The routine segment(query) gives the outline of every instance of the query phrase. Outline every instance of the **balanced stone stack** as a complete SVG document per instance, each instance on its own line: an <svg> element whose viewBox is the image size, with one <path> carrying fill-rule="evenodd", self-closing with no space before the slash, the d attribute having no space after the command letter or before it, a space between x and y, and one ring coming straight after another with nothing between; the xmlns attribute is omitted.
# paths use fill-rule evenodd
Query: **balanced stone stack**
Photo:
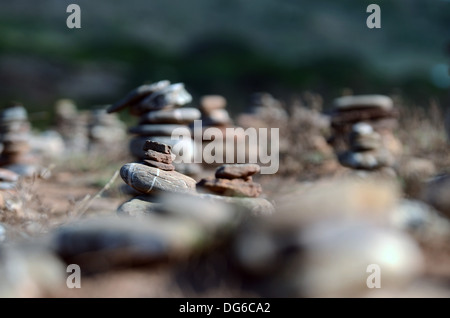
<svg viewBox="0 0 450 318"><path fill-rule="evenodd" d="M0 155L0 165L4 168L12 170L21 175L31 176L35 171L33 165L36 161L30 153L30 146L28 141L30 138L30 126L26 109L22 105L14 104L13 105L4 109L0 113L0 142L2 145L2 151Z"/></svg>
<svg viewBox="0 0 450 318"><path fill-rule="evenodd" d="M174 158L169 145L149 140L143 145L144 158L142 162L138 163L128 163L121 167L120 174L125 183L126 183L137 191L142 194L153 194L161 191L176 192L188 192L195 191L195 180L183 174L176 172L172 162Z"/></svg>
<svg viewBox="0 0 450 318"><path fill-rule="evenodd" d="M98 146L102 148L109 148L110 142L119 142L125 140L126 136L126 129L125 125L117 116L117 114L107 114L105 109L97 109L92 111L90 115L89 130L90 148L94 148Z"/></svg>
<svg viewBox="0 0 450 318"><path fill-rule="evenodd" d="M338 155L339 162L344 166L359 170L373 171L382 169L392 175L394 172L391 168L395 163L395 159L388 150L383 147L380 134L374 131L374 130L370 124L360 122L352 126L352 130L349 136L350 149L349 150Z"/></svg>
<svg viewBox="0 0 450 318"><path fill-rule="evenodd" d="M223 165L218 168L215 173L215 178L204 178L197 183L197 188L199 191L208 192L225 196L238 197L258 197L262 191L261 185L253 182L252 175L260 171L260 166L256 164L226 164L228 165Z"/></svg>
<svg viewBox="0 0 450 318"><path fill-rule="evenodd" d="M334 135L331 142L336 151L341 151L348 147L348 137L353 125L359 122L364 122L370 124L376 132L380 134L382 143L393 155L398 156L401 154L402 148L401 144L394 135L394 131L398 125L397 116L398 118L398 111L394 106L393 100L390 97L382 95L359 95L357 96L346 96L338 98L334 100L334 107L331 114L331 125Z"/></svg>
<svg viewBox="0 0 450 318"><path fill-rule="evenodd" d="M184 106L192 101L191 95L186 91L183 83L179 83L171 84L168 80L163 80L152 84L139 86L122 99L110 106L107 110L108 113L116 112L128 107L131 114L139 117L138 125L133 127L129 128L129 133L138 135L130 140L130 151L133 156L140 160L145 159L143 147L147 140L152 140L172 146L176 155L182 150L182 158L184 163L192 163L195 147L188 124L201 117L200 110ZM189 164L179 166L184 170L188 169ZM172 138L172 134L177 135Z"/></svg>
<svg viewBox="0 0 450 318"><path fill-rule="evenodd" d="M56 102L55 109L55 123L57 132L62 136L68 154L84 152L88 149L89 142L88 131L88 117L87 113L79 112L76 105L72 100L66 99L61 99Z"/></svg>

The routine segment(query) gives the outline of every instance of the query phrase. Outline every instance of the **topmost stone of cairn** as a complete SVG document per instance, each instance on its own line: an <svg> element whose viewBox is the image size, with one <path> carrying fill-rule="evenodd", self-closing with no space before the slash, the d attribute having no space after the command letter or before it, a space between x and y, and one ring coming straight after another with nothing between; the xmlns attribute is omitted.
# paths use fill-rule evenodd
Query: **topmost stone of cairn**
<svg viewBox="0 0 450 318"><path fill-rule="evenodd" d="M185 89L183 83L170 84L169 80L164 80L148 85L142 85L133 90L122 99L110 106L107 110L108 113L116 112L128 107L131 107L130 112L137 115L153 110L157 110L168 107L178 107L189 103L193 100L191 96Z"/></svg>
<svg viewBox="0 0 450 318"><path fill-rule="evenodd" d="M393 101L390 97L382 95L359 95L355 96L345 96L334 99L334 108L339 111L343 111L359 109L376 108L381 109L387 111L391 111L393 108Z"/></svg>

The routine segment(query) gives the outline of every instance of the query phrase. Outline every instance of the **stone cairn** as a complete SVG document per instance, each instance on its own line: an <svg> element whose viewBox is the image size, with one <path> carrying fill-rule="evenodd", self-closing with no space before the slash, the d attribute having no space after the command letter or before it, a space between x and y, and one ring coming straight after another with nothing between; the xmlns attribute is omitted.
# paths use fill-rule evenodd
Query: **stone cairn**
<svg viewBox="0 0 450 318"><path fill-rule="evenodd" d="M126 140L126 129L125 125L118 117L116 113L110 114L106 113L106 109L97 109L90 112L89 128L88 126L89 141L90 149L95 148L108 149L111 142L118 142Z"/></svg>
<svg viewBox="0 0 450 318"><path fill-rule="evenodd" d="M331 117L331 126L334 132L331 142L337 153L339 161L342 165L353 169L365 171L377 171L381 170L391 175L396 173L392 169L401 153L401 144L392 133L397 126L397 121L398 111L394 108L392 99L386 96L380 95L361 95L359 96L346 96L338 98L334 101L334 107Z"/></svg>
<svg viewBox="0 0 450 318"><path fill-rule="evenodd" d="M197 183L197 188L201 191L208 191L208 192L225 196L240 197L258 197L262 191L261 185L252 181L252 175L260 171L260 166L256 164L227 164L219 167L215 173L215 178L204 178Z"/></svg>
<svg viewBox="0 0 450 318"><path fill-rule="evenodd" d="M122 99L110 106L107 110L108 113L116 112L128 107L131 115L139 117L138 125L128 129L129 133L137 135L130 140L130 152L136 159L141 160L145 159L143 147L147 140L152 140L172 146L174 151L182 149L191 153L183 153L183 159L188 160L193 158L195 148L193 139L185 137L192 137L188 124L201 117L199 109L184 106L192 101L191 95L186 91L183 83L179 83L171 84L168 80L164 80L152 84L139 86ZM187 174L195 174L199 169L193 164L181 164L175 163L177 169ZM181 139L171 137L175 129Z"/></svg>
<svg viewBox="0 0 450 318"><path fill-rule="evenodd" d="M30 153L30 146L28 141L30 138L30 130L31 126L28 120L27 110L21 104L14 104L0 111L0 142L2 145L2 151L0 155L0 164L3 168L11 170L23 176L32 176L36 171L34 164L36 160Z"/></svg>
<svg viewBox="0 0 450 318"><path fill-rule="evenodd" d="M67 153L74 153L85 152L88 148L89 143L88 122L89 118L87 113L79 112L76 105L72 100L66 99L61 99L56 102L55 107L55 120L56 130L61 136L63 138Z"/></svg>

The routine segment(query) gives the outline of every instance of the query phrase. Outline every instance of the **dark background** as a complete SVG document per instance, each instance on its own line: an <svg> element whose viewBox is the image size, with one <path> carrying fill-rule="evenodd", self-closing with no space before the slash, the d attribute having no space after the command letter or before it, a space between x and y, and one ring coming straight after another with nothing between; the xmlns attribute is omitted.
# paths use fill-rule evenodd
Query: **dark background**
<svg viewBox="0 0 450 318"><path fill-rule="evenodd" d="M46 0L33 1L17 0L0 0L0 102L4 105L10 100L19 100L32 112L45 113L33 124L42 126L50 119L56 99L72 98L82 110L112 103L140 84L166 79L175 82L184 82L196 105L200 96L206 94L221 94L228 98L231 114L243 111L252 92L266 91L288 103L294 97L304 91L316 92L323 96L326 107L347 88L355 94L374 93L402 95L414 105L427 107L430 98L438 100L443 107L450 105L450 77L448 73L450 42L450 0L397 0L393 1L329 0L312 1L290 0L138 0L116 1L104 0L84 1ZM66 8L71 2L81 6L81 29L68 29ZM371 2L381 6L381 29L368 29L366 8Z"/></svg>

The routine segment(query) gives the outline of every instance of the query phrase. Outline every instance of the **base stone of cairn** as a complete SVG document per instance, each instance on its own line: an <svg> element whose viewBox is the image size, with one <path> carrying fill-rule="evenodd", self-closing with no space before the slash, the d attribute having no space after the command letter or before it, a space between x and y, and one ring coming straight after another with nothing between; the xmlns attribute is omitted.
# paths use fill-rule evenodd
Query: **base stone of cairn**
<svg viewBox="0 0 450 318"><path fill-rule="evenodd" d="M331 115L331 126L334 132L332 143L337 153L340 163L344 166L361 171L377 171L383 174L394 176L396 171L392 170L401 154L401 143L394 135L394 130L397 126L397 119L398 113L394 106L391 98L383 95L361 95L359 96L346 96L335 99L333 111Z"/></svg>
<svg viewBox="0 0 450 318"><path fill-rule="evenodd" d="M271 214L275 211L273 205L267 200L262 198L258 198L262 192L262 188L260 184L253 182L252 176L260 171L260 166L256 164L228 164L218 167L215 173L215 178L202 178L197 184L197 190L205 198L212 198L223 197L225 202L247 207L253 214Z"/></svg>
<svg viewBox="0 0 450 318"><path fill-rule="evenodd" d="M22 176L31 176L37 172L36 158L31 155L30 150L31 148L29 142L31 134L30 130L31 126L28 120L28 115L26 110L22 105L15 103L8 107L7 107L0 111L0 142L2 146L2 150L0 156L0 165L2 168L10 170Z"/></svg>
<svg viewBox="0 0 450 318"><path fill-rule="evenodd" d="M108 108L106 112L111 113L119 111L125 108L129 108L130 113L134 116L139 117L138 125L128 129L129 133L137 135L130 140L130 151L133 156L139 160L144 159L144 155L143 146L147 140L152 140L172 146L175 154L182 150L183 159L189 163L174 163L178 170L186 174L193 175L200 171L200 167L193 163L194 144L188 124L201 117L201 115L198 109L184 106L192 101L191 95L186 91L183 83L179 83L171 84L168 80L164 80L152 84L140 86L132 91L126 96ZM171 138L174 133L178 137Z"/></svg>

